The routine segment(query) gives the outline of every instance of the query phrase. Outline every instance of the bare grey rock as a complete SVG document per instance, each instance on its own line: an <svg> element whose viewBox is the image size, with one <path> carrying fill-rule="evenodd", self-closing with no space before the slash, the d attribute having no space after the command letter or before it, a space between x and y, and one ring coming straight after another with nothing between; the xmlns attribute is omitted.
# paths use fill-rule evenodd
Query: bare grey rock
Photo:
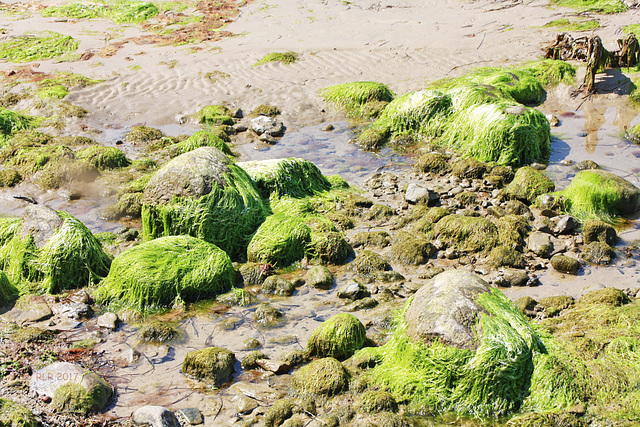
<svg viewBox="0 0 640 427"><path fill-rule="evenodd" d="M407 187L405 194L405 200L410 203L414 204L421 203L426 203L428 204L436 202L439 198L439 194L419 184L411 183Z"/></svg>
<svg viewBox="0 0 640 427"><path fill-rule="evenodd" d="M313 266L307 273L306 278L306 282L308 285L318 289L326 290L330 289L333 285L334 279L333 275L328 268L324 266L319 265L317 266Z"/></svg>
<svg viewBox="0 0 640 427"><path fill-rule="evenodd" d="M204 418L202 414L198 408L185 408L177 410L177 413L190 425L198 425L204 423Z"/></svg>
<svg viewBox="0 0 640 427"><path fill-rule="evenodd" d="M165 407L149 405L136 409L133 413L131 418L134 424L139 425L153 427L180 427L180 423L174 414Z"/></svg>
<svg viewBox="0 0 640 427"><path fill-rule="evenodd" d="M48 241L62 224L64 221L56 211L44 205L28 205L23 214L21 228L19 236L23 239L30 235L33 237L36 247L40 249L44 247Z"/></svg>
<svg viewBox="0 0 640 427"><path fill-rule="evenodd" d="M284 135L284 127L283 123L279 121L272 117L264 116L260 116L255 118L250 121L250 129L256 133L256 134L261 135L265 133L274 137L278 137Z"/></svg>
<svg viewBox="0 0 640 427"><path fill-rule="evenodd" d="M97 318L97 326L103 328L114 330L116 329L119 321L117 314L112 312L107 312Z"/></svg>
<svg viewBox="0 0 640 427"><path fill-rule="evenodd" d="M532 252L536 255L543 258L548 258L551 256L554 247L551 241L550 235L546 233L540 232L534 232L529 235L527 242L527 246L528 250Z"/></svg>

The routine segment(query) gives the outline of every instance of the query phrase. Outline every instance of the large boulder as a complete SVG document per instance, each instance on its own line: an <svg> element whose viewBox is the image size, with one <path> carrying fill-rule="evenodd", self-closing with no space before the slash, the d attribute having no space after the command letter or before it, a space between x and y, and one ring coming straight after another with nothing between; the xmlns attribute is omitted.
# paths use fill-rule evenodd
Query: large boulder
<svg viewBox="0 0 640 427"><path fill-rule="evenodd" d="M479 344L479 319L482 314L487 312L477 301L478 294L490 292L487 282L469 272L458 270L449 270L438 275L418 290L405 314L407 325L407 335L414 340L429 343L435 341L451 345L463 349L475 350Z"/></svg>
<svg viewBox="0 0 640 427"><path fill-rule="evenodd" d="M0 269L4 270L11 282L16 284L22 281L36 283L40 291L51 293L56 293L94 283L107 275L111 259L103 250L101 244L84 224L68 213L54 210L43 205L30 205L25 209L22 219L10 218L0 219Z"/></svg>
<svg viewBox="0 0 640 427"><path fill-rule="evenodd" d="M214 244L226 252L234 259L244 257L245 251L251 237L266 216L266 208L251 178L226 155L214 147L201 147L177 157L168 162L151 178L144 191L142 212L143 228L143 237L147 240L163 236L188 234Z"/></svg>
<svg viewBox="0 0 640 427"><path fill-rule="evenodd" d="M113 392L113 388L104 380L96 374L72 363L64 362L55 362L33 373L30 382L30 392L42 398L52 399L52 404L58 410L68 412L86 414L103 410Z"/></svg>
<svg viewBox="0 0 640 427"><path fill-rule="evenodd" d="M150 241L134 247L120 254L114 260L109 274L96 291L95 298L102 302L111 302L141 310L156 307L170 307L178 300L189 302L207 298L213 298L229 290L234 282L236 274L228 255L216 246L200 239L187 236L169 236Z"/></svg>

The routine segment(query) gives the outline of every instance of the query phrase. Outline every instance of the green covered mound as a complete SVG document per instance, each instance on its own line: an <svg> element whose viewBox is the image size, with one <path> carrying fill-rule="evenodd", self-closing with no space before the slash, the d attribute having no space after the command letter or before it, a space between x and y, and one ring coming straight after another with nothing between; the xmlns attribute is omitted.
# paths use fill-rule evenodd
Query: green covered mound
<svg viewBox="0 0 640 427"><path fill-rule="evenodd" d="M384 129L393 134L403 134L413 132L417 132L432 135L437 135L446 121L446 119L450 112L451 104L451 96L438 91L428 90L424 90L405 94L393 100L381 114L379 118L374 124L374 128Z"/></svg>
<svg viewBox="0 0 640 427"><path fill-rule="evenodd" d="M343 360L352 356L354 352L361 349L366 344L366 331L364 325L353 315L349 313L341 313L324 322L313 331L307 344L307 349L310 356L327 357L333 357L339 360Z"/></svg>
<svg viewBox="0 0 640 427"><path fill-rule="evenodd" d="M266 217L267 210L252 180L245 171L236 165L218 149L211 147L201 147L177 157L166 163L151 179L145 189L142 210L143 232L144 239L148 240L162 236L188 234L214 244L226 252L234 259L244 257L251 237Z"/></svg>
<svg viewBox="0 0 640 427"><path fill-rule="evenodd" d="M328 87L321 90L320 95L328 102L339 108L344 109L350 117L376 117L386 104L392 101L393 95L391 91L383 84L366 80L365 82L357 82L340 84Z"/></svg>
<svg viewBox="0 0 640 427"><path fill-rule="evenodd" d="M36 211L30 219L26 212L23 220L11 218L0 219L0 269L4 270L11 282L27 289L34 287L39 291L51 293L59 293L67 289L73 289L95 283L107 275L110 263L110 259L89 229L81 222L66 212L52 210L43 206L41 207L30 207L24 212ZM50 217L46 219L40 214L45 211Z"/></svg>
<svg viewBox="0 0 640 427"><path fill-rule="evenodd" d="M307 160L296 158L287 158L283 159L277 159L243 162L236 164L246 171L253 180L264 198L272 196L276 197L289 196L299 198L310 196L329 190L332 186L327 179L315 165Z"/></svg>
<svg viewBox="0 0 640 427"><path fill-rule="evenodd" d="M13 427L37 427L39 424L38 420L28 408L11 400L3 398L0 398L0 426Z"/></svg>
<svg viewBox="0 0 640 427"><path fill-rule="evenodd" d="M204 125L211 126L229 125L233 125L234 123L233 119L229 115L229 111L226 107L219 105L210 105L203 108L195 114L195 117L199 123Z"/></svg>
<svg viewBox="0 0 640 427"><path fill-rule="evenodd" d="M488 252L499 243L499 235L497 226L486 218L466 216L454 214L446 216L441 219L435 225L433 233L434 237L440 240L448 247L452 247L461 252Z"/></svg>
<svg viewBox="0 0 640 427"><path fill-rule="evenodd" d="M379 363L367 373L371 382L387 388L399 402L406 402L411 412L454 412L482 417L506 415L518 410L529 394L529 388L534 371L535 357L546 351L538 336L512 302L498 290L478 295L477 301L488 313L481 316L480 325L483 332L477 351L465 350L435 342L429 345L412 342L406 334L406 325L402 319L391 340L382 347L363 349L353 357L374 357Z"/></svg>
<svg viewBox="0 0 640 427"><path fill-rule="evenodd" d="M198 131L179 143L172 146L170 150L171 157L174 157L196 149L196 148L208 146L217 148L225 154L230 155L234 155L229 147L216 133L207 131Z"/></svg>
<svg viewBox="0 0 640 427"><path fill-rule="evenodd" d="M10 283L5 273L0 269L0 307L1 307L14 301L17 297L19 293L18 289Z"/></svg>
<svg viewBox="0 0 640 427"><path fill-rule="evenodd" d="M640 190L628 181L612 173L601 170L585 170L577 173L567 188L556 193L564 199L564 208L571 214L583 220L590 219L597 219L607 222L612 222L616 216L634 213L640 206Z"/></svg>
<svg viewBox="0 0 640 427"><path fill-rule="evenodd" d="M504 193L510 198L520 200L528 204L533 203L538 196L555 191L555 185L552 180L541 172L530 167L526 166L518 169L511 183L504 189Z"/></svg>
<svg viewBox="0 0 640 427"><path fill-rule="evenodd" d="M56 32L46 31L35 35L31 35L27 34L17 37L9 39L0 43L0 57L11 62L26 62L52 58L58 56L76 51L80 42L70 37Z"/></svg>
<svg viewBox="0 0 640 427"><path fill-rule="evenodd" d="M109 274L101 283L95 294L96 299L101 302L112 302L118 305L129 306L143 311L149 309L160 307L170 307L179 301L190 302L208 298L212 298L229 290L235 279L235 273L228 255L214 245L197 238L186 236L170 236L153 240L131 248L114 259Z"/></svg>
<svg viewBox="0 0 640 427"><path fill-rule="evenodd" d="M268 217L263 224L259 227L248 246L247 253L248 261L255 262L268 263L280 267L286 266L305 257L311 242L311 231L310 227L306 225L304 221L295 216L289 216L283 213L278 213Z"/></svg>
<svg viewBox="0 0 640 427"><path fill-rule="evenodd" d="M158 7L150 2L131 0L118 1L106 3L71 3L55 6L51 6L44 9L41 12L43 16L48 17L54 16L59 17L68 17L78 19L108 18L117 23L141 23L157 15L160 11Z"/></svg>
<svg viewBox="0 0 640 427"><path fill-rule="evenodd" d="M39 124L40 119L17 112L6 108L0 107L0 142L19 130L28 129L35 127Z"/></svg>
<svg viewBox="0 0 640 427"><path fill-rule="evenodd" d="M82 150L76 154L77 158L81 159L96 167L99 170L105 170L121 168L131 165L131 162L126 157L123 152L115 147L110 147L98 145L95 145Z"/></svg>

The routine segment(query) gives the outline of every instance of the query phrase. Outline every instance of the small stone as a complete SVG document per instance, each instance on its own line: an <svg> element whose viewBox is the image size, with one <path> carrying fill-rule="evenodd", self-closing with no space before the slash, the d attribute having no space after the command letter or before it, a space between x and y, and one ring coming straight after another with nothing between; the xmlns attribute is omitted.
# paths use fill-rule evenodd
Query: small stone
<svg viewBox="0 0 640 427"><path fill-rule="evenodd" d="M337 292L338 297L352 300L356 300L364 298L370 296L371 294L365 286L355 281L353 281Z"/></svg>
<svg viewBox="0 0 640 427"><path fill-rule="evenodd" d="M202 414L199 409L195 408L184 408L177 411L179 415L185 419L189 425L198 425L204 423L204 418Z"/></svg>
<svg viewBox="0 0 640 427"><path fill-rule="evenodd" d="M260 135L259 140L270 145L273 145L277 143L278 141L276 138L268 134L264 133L265 134Z"/></svg>
<svg viewBox="0 0 640 427"><path fill-rule="evenodd" d="M331 124L328 124L321 130L326 131L332 131L336 128Z"/></svg>
<svg viewBox="0 0 640 427"><path fill-rule="evenodd" d="M549 258L553 250L553 245L551 241L550 235L545 233L539 232L534 232L529 235L527 242L527 249L532 252L536 255L543 258Z"/></svg>
<svg viewBox="0 0 640 427"><path fill-rule="evenodd" d="M412 183L409 184L405 193L405 200L410 203L415 204L422 202L428 204L437 201L439 198L439 194L419 184Z"/></svg>
<svg viewBox="0 0 640 427"><path fill-rule="evenodd" d="M98 317L97 322L97 326L103 328L114 330L116 330L119 319L116 313L108 312Z"/></svg>
<svg viewBox="0 0 640 427"><path fill-rule="evenodd" d="M253 338L247 338L243 343L243 347L246 349L255 349L260 347L262 345L261 344L257 339Z"/></svg>
<svg viewBox="0 0 640 427"><path fill-rule="evenodd" d="M284 362L279 360L265 359L257 359L256 364L266 371L275 373L279 375L288 373L291 369L290 365Z"/></svg>
<svg viewBox="0 0 640 427"><path fill-rule="evenodd" d="M242 415L250 414L254 409L258 407L258 403L256 400L241 394L237 394L230 400L235 404L236 410L239 414L244 414Z"/></svg>
<svg viewBox="0 0 640 427"><path fill-rule="evenodd" d="M503 277L506 282L511 286L527 286L529 279L529 277L525 271L521 269L511 268L503 268Z"/></svg>
<svg viewBox="0 0 640 427"><path fill-rule="evenodd" d="M561 216L554 228L554 232L557 234L568 234L579 226L579 222L573 217L569 215Z"/></svg>
<svg viewBox="0 0 640 427"><path fill-rule="evenodd" d="M334 279L333 275L328 268L324 266L318 265L319 266L314 266L307 272L306 281L307 284L317 289L326 290L330 289L334 283Z"/></svg>
<svg viewBox="0 0 640 427"><path fill-rule="evenodd" d="M174 414L165 407L148 405L137 409L133 412L131 419L135 425L147 425L151 427L180 427L180 423Z"/></svg>
<svg viewBox="0 0 640 427"><path fill-rule="evenodd" d="M230 117L239 119L244 117L243 110L239 108L235 108L237 109L231 109L229 112Z"/></svg>
<svg viewBox="0 0 640 427"><path fill-rule="evenodd" d="M250 127L256 134L261 135L265 133L271 136L277 137L282 136L284 132L284 128L283 123L279 121L272 117L264 116L260 116L251 120Z"/></svg>
<svg viewBox="0 0 640 427"><path fill-rule="evenodd" d="M230 389L237 394L243 395L261 401L273 402L274 401L281 398L284 394L281 392L272 388L265 384L259 383L252 383L241 381L233 384Z"/></svg>
<svg viewBox="0 0 640 427"><path fill-rule="evenodd" d="M91 307L87 304L83 303L69 303L65 304L57 304L52 306L53 313L73 319L84 319L89 318L93 315L93 311Z"/></svg>
<svg viewBox="0 0 640 427"><path fill-rule="evenodd" d="M248 127L244 124L239 123L232 126L236 133L240 133L244 132L248 130Z"/></svg>

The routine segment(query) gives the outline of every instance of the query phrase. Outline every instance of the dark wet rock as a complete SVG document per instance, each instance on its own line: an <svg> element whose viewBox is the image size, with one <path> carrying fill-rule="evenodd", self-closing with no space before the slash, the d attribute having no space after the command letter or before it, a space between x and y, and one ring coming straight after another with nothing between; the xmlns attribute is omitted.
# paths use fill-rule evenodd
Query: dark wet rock
<svg viewBox="0 0 640 427"><path fill-rule="evenodd" d="M248 370L255 369L259 368L258 361L261 360L267 360L269 359L267 355L260 351L252 351L241 360L241 365L244 370Z"/></svg>
<svg viewBox="0 0 640 427"><path fill-rule="evenodd" d="M596 241L588 244L584 250L581 255L583 259L591 264L600 265L608 265L615 256L615 252L612 247L603 242Z"/></svg>
<svg viewBox="0 0 640 427"><path fill-rule="evenodd" d="M97 326L103 328L113 330L117 329L117 324L118 326L119 319L117 314L112 312L108 312L101 315L97 318Z"/></svg>
<svg viewBox="0 0 640 427"><path fill-rule="evenodd" d="M183 373L210 383L215 387L219 387L225 383L231 380L234 371L235 355L230 351L226 349L218 347L209 347L202 349L188 352L185 357L182 366Z"/></svg>
<svg viewBox="0 0 640 427"><path fill-rule="evenodd" d="M564 215L566 216L552 218L552 222L556 224L555 225L553 231L557 234L571 234L575 229L579 227L580 223L577 219L569 215Z"/></svg>
<svg viewBox="0 0 640 427"><path fill-rule="evenodd" d="M241 394L236 394L231 400L235 407L237 412L244 415L249 414L255 409L259 406L256 400L248 397Z"/></svg>
<svg viewBox="0 0 640 427"><path fill-rule="evenodd" d="M419 184L413 183L409 184L405 193L405 200L410 203L415 204L422 203L429 204L435 204L439 198L439 194L436 192L431 190L424 186Z"/></svg>
<svg viewBox="0 0 640 427"><path fill-rule="evenodd" d="M21 228L19 236L24 240L27 236L31 235L37 248L42 249L63 223L63 218L54 210L44 205L28 205L25 209L23 215Z"/></svg>
<svg viewBox="0 0 640 427"><path fill-rule="evenodd" d="M173 323L156 320L153 320L141 326L137 333L138 338L144 342L159 343L165 343L173 341L179 338L181 333L177 326Z"/></svg>
<svg viewBox="0 0 640 427"><path fill-rule="evenodd" d="M280 276L269 276L262 284L261 288L261 292L265 294L280 296L290 296L294 294L295 288L293 284Z"/></svg>
<svg viewBox="0 0 640 427"><path fill-rule="evenodd" d="M527 249L532 252L536 255L543 258L549 258L553 250L553 245L549 234L541 232L534 232L529 235L527 242Z"/></svg>
<svg viewBox="0 0 640 427"><path fill-rule="evenodd" d="M506 285L511 286L515 286L519 287L522 286L526 286L529 280L529 276L525 270L514 268L504 268L501 275Z"/></svg>
<svg viewBox="0 0 640 427"><path fill-rule="evenodd" d="M284 132L284 128L283 123L279 121L272 117L264 116L258 116L250 121L250 129L259 135L267 134L273 137L278 137L282 136Z"/></svg>
<svg viewBox="0 0 640 427"><path fill-rule="evenodd" d="M54 314L59 315L73 319L78 320L91 318L93 314L93 310L89 304L83 303L77 303L64 303L56 304L52 306L52 310Z"/></svg>
<svg viewBox="0 0 640 427"><path fill-rule="evenodd" d="M264 327L271 327L278 326L281 322L283 320L284 314L280 311L273 307L268 303L262 303L257 306L254 318L257 323Z"/></svg>
<svg viewBox="0 0 640 427"><path fill-rule="evenodd" d="M104 409L113 392L112 387L104 380L96 374L72 363L64 362L56 362L32 373L29 387L30 392L42 398L50 398L55 408L65 412L73 412L85 414L100 411Z"/></svg>
<svg viewBox="0 0 640 427"><path fill-rule="evenodd" d="M282 360L286 363L291 366L298 366L308 362L310 359L308 352L305 350L292 350L282 356Z"/></svg>
<svg viewBox="0 0 640 427"><path fill-rule="evenodd" d="M612 226L602 221L596 220L588 220L584 222L582 229L582 234L584 239L584 243L587 244L597 241L603 242L609 245L613 245L617 242L618 238L616 231Z"/></svg>
<svg viewBox="0 0 640 427"><path fill-rule="evenodd" d="M306 282L308 285L317 289L326 290L330 289L333 285L335 280L333 275L327 267L323 266L312 266L308 271L306 277Z"/></svg>
<svg viewBox="0 0 640 427"><path fill-rule="evenodd" d="M248 128L245 124L239 123L238 124L234 124L232 127L235 131L236 133L240 133L244 132L248 130Z"/></svg>
<svg viewBox="0 0 640 427"><path fill-rule="evenodd" d="M204 423L204 418L202 414L198 408L185 408L177 410L177 414L180 415L185 420L188 425L198 425Z"/></svg>
<svg viewBox="0 0 640 427"><path fill-rule="evenodd" d="M275 137L267 133L262 133L264 134L260 135L259 140L267 144L272 145L276 144L279 141Z"/></svg>
<svg viewBox="0 0 640 427"><path fill-rule="evenodd" d="M152 427L180 427L180 423L174 414L165 407L148 405L137 409L133 412L131 419L135 425L140 425Z"/></svg>
<svg viewBox="0 0 640 427"><path fill-rule="evenodd" d="M522 202L518 200L511 200L507 201L504 208L506 213L512 215L520 215L525 217L529 220L533 220L534 217L529 207Z"/></svg>
<svg viewBox="0 0 640 427"><path fill-rule="evenodd" d="M478 337L479 317L487 311L475 301L478 295L490 291L487 283L474 274L459 270L448 270L436 276L416 292L413 301L404 315L407 322L407 334L414 340L428 343L435 340L464 349L475 350L478 345Z"/></svg>
<svg viewBox="0 0 640 427"><path fill-rule="evenodd" d="M552 257L550 261L553 268L557 271L564 273L573 274L577 273L581 266L580 262L576 259L567 256L562 254L557 254Z"/></svg>
<svg viewBox="0 0 640 427"><path fill-rule="evenodd" d="M21 298L17 304L8 312L3 315L7 320L20 324L23 324L36 322L50 318L53 314L53 311L43 298L34 295Z"/></svg>
<svg viewBox="0 0 640 427"><path fill-rule="evenodd" d="M365 286L361 284L356 281L352 281L343 287L337 292L337 297L341 298L353 300L358 300L370 296L371 294Z"/></svg>

